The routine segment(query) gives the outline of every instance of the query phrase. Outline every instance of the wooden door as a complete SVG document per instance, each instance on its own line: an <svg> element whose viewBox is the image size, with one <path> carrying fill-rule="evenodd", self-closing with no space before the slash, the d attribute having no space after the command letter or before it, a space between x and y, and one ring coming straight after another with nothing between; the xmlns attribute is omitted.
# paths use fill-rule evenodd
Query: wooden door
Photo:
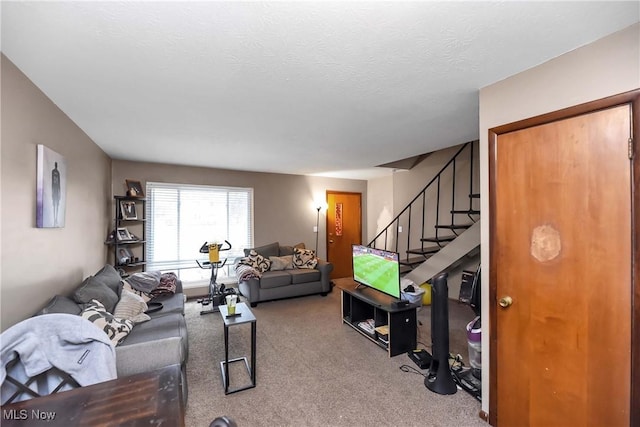
<svg viewBox="0 0 640 427"><path fill-rule="evenodd" d="M630 421L631 384L632 244L632 208L631 163L628 154L631 124L631 106L628 104L503 133L496 131L490 139L491 266L490 271L491 355L490 420L494 426L628 426Z"/></svg>
<svg viewBox="0 0 640 427"><path fill-rule="evenodd" d="M361 193L339 192L327 191L327 222L326 226L327 240L327 260L333 264L334 268L331 274L331 278L352 277L352 244L360 244L362 234Z"/></svg>

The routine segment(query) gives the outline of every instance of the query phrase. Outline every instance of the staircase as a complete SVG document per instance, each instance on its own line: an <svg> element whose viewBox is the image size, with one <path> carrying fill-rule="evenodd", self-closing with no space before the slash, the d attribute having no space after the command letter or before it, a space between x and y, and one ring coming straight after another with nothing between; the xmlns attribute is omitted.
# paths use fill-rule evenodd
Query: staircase
<svg viewBox="0 0 640 427"><path fill-rule="evenodd" d="M478 141L472 141L464 144L427 184L388 225L369 242L368 246L400 253L401 274L417 283L423 283L450 266L480 245L480 225L479 195L475 190L478 186L477 180L474 174L475 155L477 151Z"/></svg>

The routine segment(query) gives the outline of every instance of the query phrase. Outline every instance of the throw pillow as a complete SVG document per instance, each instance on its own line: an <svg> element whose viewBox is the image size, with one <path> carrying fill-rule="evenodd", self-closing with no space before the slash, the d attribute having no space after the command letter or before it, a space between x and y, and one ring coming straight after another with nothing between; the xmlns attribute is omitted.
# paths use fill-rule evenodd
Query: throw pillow
<svg viewBox="0 0 640 427"><path fill-rule="evenodd" d="M137 324L152 319L145 312L147 311L148 307L146 303L141 296L129 291L123 290L121 294L120 300L116 306L113 315L117 318L127 319L132 321Z"/></svg>
<svg viewBox="0 0 640 427"><path fill-rule="evenodd" d="M120 275L112 265L107 264L92 277L91 280L104 284L112 290L119 296L120 291L120 287L122 279Z"/></svg>
<svg viewBox="0 0 640 427"><path fill-rule="evenodd" d="M257 253L253 250L251 250L248 256L240 260L240 264L248 265L252 267L261 273L268 271L271 265L271 261L263 256Z"/></svg>
<svg viewBox="0 0 640 427"><path fill-rule="evenodd" d="M123 280L123 287L122 291L124 292L125 290L133 293L139 296L143 299L144 302L147 302L152 299L152 296L148 293L143 292L135 289L125 280L124 282Z"/></svg>
<svg viewBox="0 0 640 427"><path fill-rule="evenodd" d="M294 248L305 249L305 244L303 243L299 243L293 246L280 246L279 249L279 256L282 256L293 255Z"/></svg>
<svg viewBox="0 0 640 427"><path fill-rule="evenodd" d="M134 326L134 323L130 320L117 318L106 310L104 306L97 300L93 300L87 304L80 316L90 321L99 328L105 332L115 347L130 333Z"/></svg>
<svg viewBox="0 0 640 427"><path fill-rule="evenodd" d="M97 300L105 307L107 311L112 312L119 299L118 295L114 291L104 284L97 281L92 280L93 277L88 277L73 294L73 298L76 302L85 304L89 303L93 300Z"/></svg>
<svg viewBox="0 0 640 427"><path fill-rule="evenodd" d="M37 313L37 315L56 313L63 313L68 314L79 315L82 310L80 305L66 296L56 295L49 302L46 306Z"/></svg>
<svg viewBox="0 0 640 427"><path fill-rule="evenodd" d="M271 264L270 271L276 271L285 270L294 268L293 263L293 255L287 255L289 256L273 257L275 256L269 257Z"/></svg>
<svg viewBox="0 0 640 427"><path fill-rule="evenodd" d="M245 256L250 256L250 252L253 251L267 258L271 256L279 256L279 242L275 242L270 244L248 249L244 249Z"/></svg>
<svg viewBox="0 0 640 427"><path fill-rule="evenodd" d="M318 261L315 255L315 251L310 249L302 249L294 248L293 261L294 267L300 269L313 269L317 266Z"/></svg>

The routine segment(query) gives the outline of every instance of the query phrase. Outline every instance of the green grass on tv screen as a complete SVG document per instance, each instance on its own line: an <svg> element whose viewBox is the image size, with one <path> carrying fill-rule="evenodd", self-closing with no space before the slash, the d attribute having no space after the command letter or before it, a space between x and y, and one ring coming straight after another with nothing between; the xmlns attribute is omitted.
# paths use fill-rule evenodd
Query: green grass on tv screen
<svg viewBox="0 0 640 427"><path fill-rule="evenodd" d="M400 299L399 278L399 265L397 261L387 259L380 256L368 253L358 255L354 255L353 262L355 280L379 290Z"/></svg>

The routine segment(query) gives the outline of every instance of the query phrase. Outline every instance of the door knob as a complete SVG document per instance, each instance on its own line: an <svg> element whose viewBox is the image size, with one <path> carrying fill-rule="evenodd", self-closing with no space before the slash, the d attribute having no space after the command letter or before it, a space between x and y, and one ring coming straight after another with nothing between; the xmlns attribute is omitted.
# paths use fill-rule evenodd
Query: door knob
<svg viewBox="0 0 640 427"><path fill-rule="evenodd" d="M333 240L329 240L329 243L334 243L334 241Z"/></svg>
<svg viewBox="0 0 640 427"><path fill-rule="evenodd" d="M500 297L499 304L502 308L506 308L510 306L513 302L512 298L510 296L506 296L501 298Z"/></svg>

